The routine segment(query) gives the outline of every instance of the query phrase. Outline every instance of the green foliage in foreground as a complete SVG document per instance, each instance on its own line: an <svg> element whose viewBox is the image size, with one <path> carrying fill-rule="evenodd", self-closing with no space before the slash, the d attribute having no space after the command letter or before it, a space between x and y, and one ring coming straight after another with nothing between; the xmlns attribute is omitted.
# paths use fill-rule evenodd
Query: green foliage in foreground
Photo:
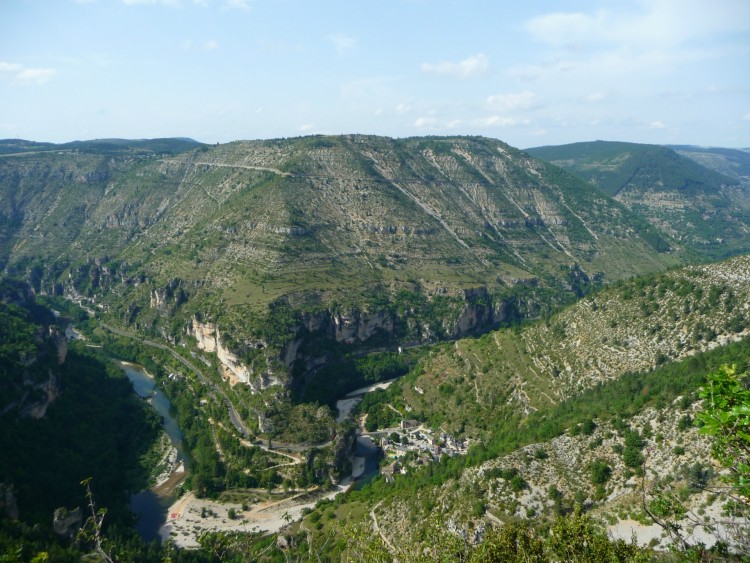
<svg viewBox="0 0 750 563"><path fill-rule="evenodd" d="M724 365L717 371L709 375L707 384L699 395L705 400L704 411L696 418L701 427L700 432L711 436L714 440L713 447L714 456L726 467L730 468L735 493L745 498L750 497L750 390L747 386L750 382L750 373L738 374L736 367Z"/></svg>
<svg viewBox="0 0 750 563"><path fill-rule="evenodd" d="M52 531L39 526L30 526L22 521L0 520L0 562L6 563L37 562L49 561L56 563L77 563L81 561L102 561L102 557L93 552L90 545L85 542L68 541L57 536ZM116 562L151 563L162 563L167 561L175 563L206 563L220 561L210 553L204 550L177 550L172 544L162 545L155 541L150 543L144 542L131 527L110 526L107 530L102 542L102 550Z"/></svg>

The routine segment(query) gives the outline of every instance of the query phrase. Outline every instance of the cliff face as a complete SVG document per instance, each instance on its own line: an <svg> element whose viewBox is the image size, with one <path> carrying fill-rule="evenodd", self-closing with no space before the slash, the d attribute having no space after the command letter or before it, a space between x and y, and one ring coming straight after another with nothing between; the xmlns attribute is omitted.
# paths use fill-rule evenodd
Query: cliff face
<svg viewBox="0 0 750 563"><path fill-rule="evenodd" d="M271 386L292 384L290 374L294 366L300 366L303 373L326 363L331 345L356 346L358 350L369 347L374 349L393 348L402 341L407 330L409 342L429 342L444 338L455 339L475 332L489 329L506 320L509 303L501 300L494 300L486 288L473 288L458 293L450 303L451 311L428 321L414 309L397 312L390 306L371 311L354 308L346 310L307 312L296 315L294 324L287 328L290 336L283 345L275 347L263 339L238 339L236 334L229 334L214 322L202 321L196 316L191 319L186 333L195 340L197 348L216 357L220 364L225 379L233 385L239 383L247 385L254 391L263 390ZM226 340L233 341L234 350L227 345ZM252 361L244 361L242 356L252 356Z"/></svg>
<svg viewBox="0 0 750 563"><path fill-rule="evenodd" d="M258 370L253 370L253 366L248 366L243 363L237 354L226 348L222 342L221 333L215 324L209 322L203 323L194 317L188 330L188 334L194 338L199 349L216 356L222 369L223 377L232 385L239 383L247 385L254 391L260 391L274 385L281 385L285 374L280 377L269 368ZM252 348L262 350L267 346L262 342L255 342L246 345Z"/></svg>
<svg viewBox="0 0 750 563"><path fill-rule="evenodd" d="M23 383L26 390L25 394L18 404L21 417L29 417L37 420L44 417L49 406L57 399L61 392L57 379L53 373L49 370L47 379L40 382L35 382L31 378L25 377ZM40 395L40 399L31 399Z"/></svg>
<svg viewBox="0 0 750 563"><path fill-rule="evenodd" d="M36 305L31 287L24 283L2 280L0 284L0 332L3 336L3 348L0 352L0 361L5 368L0 375L0 383L5 391L0 399L0 414L16 411L18 417L43 418L48 408L62 392L54 369L65 362L68 353L67 340L63 330L55 324L55 319L51 312Z"/></svg>
<svg viewBox="0 0 750 563"><path fill-rule="evenodd" d="M388 334L394 333L394 321L392 317L385 312L380 311L371 313L355 310L347 314L338 312L332 315L331 319L328 321L329 327L333 329L335 341L350 344L356 342L365 342L378 331L382 331Z"/></svg>

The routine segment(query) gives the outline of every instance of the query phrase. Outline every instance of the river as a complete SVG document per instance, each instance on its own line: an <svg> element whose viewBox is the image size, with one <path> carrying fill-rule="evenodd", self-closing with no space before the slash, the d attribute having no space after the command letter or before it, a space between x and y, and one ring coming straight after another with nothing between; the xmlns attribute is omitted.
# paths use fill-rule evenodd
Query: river
<svg viewBox="0 0 750 563"><path fill-rule="evenodd" d="M353 459L352 476L356 481L355 489L359 489L380 473L379 462L382 455L379 447L369 435L362 435L358 429L356 449ZM341 422L350 417L353 410L366 394L375 390L388 388L398 378L369 385L350 392L336 402L337 413L336 422Z"/></svg>
<svg viewBox="0 0 750 563"><path fill-rule="evenodd" d="M131 382L137 395L151 404L162 418L164 428L172 444L177 449L177 457L176 466L183 464L187 469L187 457L183 448L182 440L183 436L176 421L170 411L170 404L169 400L162 390L157 387L155 380L150 377L141 366L127 362L118 362ZM144 540L149 541L159 538L159 529L165 523L167 515L167 509L174 500L173 496L160 496L152 489L147 489L132 495L130 505L131 509L138 518L136 528L138 532Z"/></svg>
<svg viewBox="0 0 750 563"><path fill-rule="evenodd" d="M337 414L336 421L338 423L342 422L348 418L354 409L362 400L365 394L378 389L386 389L399 378L395 378L366 386L350 392L340 399L336 401Z"/></svg>

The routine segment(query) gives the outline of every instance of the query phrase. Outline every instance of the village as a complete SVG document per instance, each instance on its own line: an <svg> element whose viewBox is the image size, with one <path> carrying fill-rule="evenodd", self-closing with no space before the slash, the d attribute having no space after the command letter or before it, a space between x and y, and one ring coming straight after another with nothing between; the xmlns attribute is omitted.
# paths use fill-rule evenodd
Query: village
<svg viewBox="0 0 750 563"><path fill-rule="evenodd" d="M467 454L469 445L468 440L458 439L444 432L435 432L431 429L425 427L415 420L404 419L397 428L368 433L370 437L383 451L385 465L381 467L381 473L388 483L393 482L396 474L406 474L409 468L440 461L442 456L454 456Z"/></svg>

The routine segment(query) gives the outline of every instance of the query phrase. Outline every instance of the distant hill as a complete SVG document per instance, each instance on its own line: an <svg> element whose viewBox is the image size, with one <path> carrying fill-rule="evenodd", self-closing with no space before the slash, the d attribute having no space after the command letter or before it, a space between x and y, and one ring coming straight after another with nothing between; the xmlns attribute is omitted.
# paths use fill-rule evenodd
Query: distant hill
<svg viewBox="0 0 750 563"><path fill-rule="evenodd" d="M100 139L85 141L76 141L59 144L12 139L0 140L0 156L14 155L52 151L67 152L71 151L95 154L129 153L141 156L146 155L169 154L175 155L204 145L194 140L187 138L164 138L160 139L128 140L124 139Z"/></svg>
<svg viewBox="0 0 750 563"><path fill-rule="evenodd" d="M674 238L686 255L713 259L750 251L750 187L741 180L738 173L743 170L745 153L723 149L708 153L692 152L701 155L701 164L669 147L630 143L595 141L557 146L538 147L525 150L529 154L555 164L584 179L624 204L631 210ZM730 175L722 174L718 170L730 172L734 170ZM710 167L700 165L711 162Z"/></svg>
<svg viewBox="0 0 750 563"><path fill-rule="evenodd" d="M750 181L750 152L746 149L733 149L710 147L702 147L687 145L669 145L669 147L678 153L693 160L703 166L707 168L723 174L732 178L746 181Z"/></svg>
<svg viewBox="0 0 750 563"><path fill-rule="evenodd" d="M609 195L614 196L626 189L639 188L658 189L662 191L677 190L686 193L690 193L718 191L721 186L736 183L733 179L699 165L689 159L682 157L671 148L653 145L617 142L595 141L556 146L550 146L525 149L529 154L560 166L589 181Z"/></svg>

